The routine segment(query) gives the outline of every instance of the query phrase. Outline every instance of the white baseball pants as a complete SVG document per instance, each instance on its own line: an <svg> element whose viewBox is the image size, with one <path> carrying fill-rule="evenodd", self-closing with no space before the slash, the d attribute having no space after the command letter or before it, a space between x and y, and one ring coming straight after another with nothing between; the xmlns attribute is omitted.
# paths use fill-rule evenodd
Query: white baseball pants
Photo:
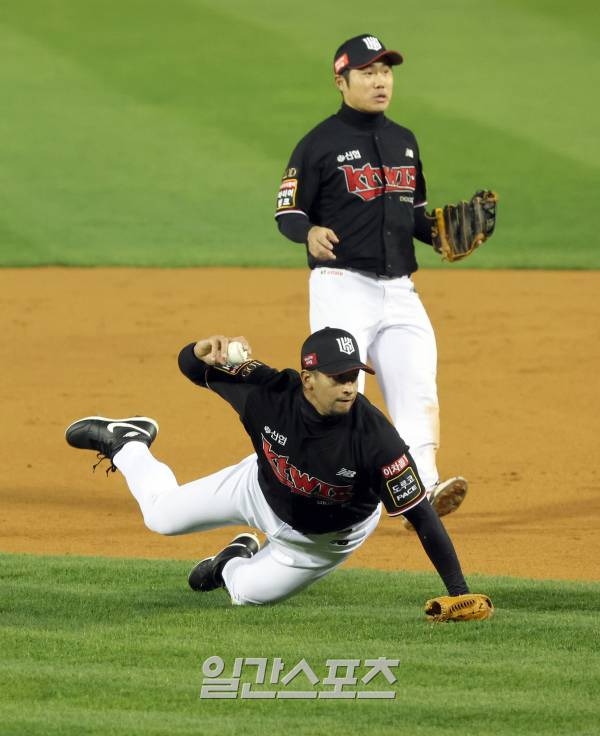
<svg viewBox="0 0 600 736"><path fill-rule="evenodd" d="M362 361L370 360L374 368L391 420L401 436L409 446L425 487L429 492L439 480L436 464L436 454L439 444L439 409L436 384L437 352L434 332L428 316L410 277L381 278L367 272L321 267L311 271L309 283L310 303L310 327L313 332L328 326L347 330L357 339ZM363 393L365 377L361 371L359 389Z"/></svg>
<svg viewBox="0 0 600 736"><path fill-rule="evenodd" d="M146 444L133 441L128 443L113 457L113 463L124 476L131 492L139 504L146 525L150 530L167 535L179 535L232 525L245 525L259 529L267 536L267 541L253 558L234 558L223 567L223 579L234 604L263 604L281 600L301 590L333 570L367 539L377 526L381 512L381 503L370 517L349 529L328 534L302 534L280 519L268 505L258 483L257 455L253 454L237 464L179 487L171 468L154 458Z"/></svg>

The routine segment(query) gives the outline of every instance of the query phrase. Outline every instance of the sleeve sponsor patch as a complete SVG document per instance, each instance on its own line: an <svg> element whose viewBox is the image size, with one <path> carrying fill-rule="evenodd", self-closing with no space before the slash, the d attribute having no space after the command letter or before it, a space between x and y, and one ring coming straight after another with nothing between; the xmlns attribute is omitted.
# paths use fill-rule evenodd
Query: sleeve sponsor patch
<svg viewBox="0 0 600 736"><path fill-rule="evenodd" d="M289 178L282 180L277 197L277 210L286 209L295 207L298 182L298 178Z"/></svg>
<svg viewBox="0 0 600 736"><path fill-rule="evenodd" d="M214 369L228 374L234 376L238 376L243 379L247 378L253 371L264 364L259 361L254 360L250 360L237 365L231 365L227 364L223 365L218 365L210 366Z"/></svg>
<svg viewBox="0 0 600 736"><path fill-rule="evenodd" d="M392 514L400 513L415 503L422 496L424 492L420 482L418 476L412 466L408 465L405 469L394 477L386 481L386 487L392 502L391 504L386 504L387 511Z"/></svg>
<svg viewBox="0 0 600 736"><path fill-rule="evenodd" d="M408 466L410 462L406 454L404 454L398 458L391 463L382 467L381 471L383 475L386 479L390 478L394 476L398 473L403 470Z"/></svg>

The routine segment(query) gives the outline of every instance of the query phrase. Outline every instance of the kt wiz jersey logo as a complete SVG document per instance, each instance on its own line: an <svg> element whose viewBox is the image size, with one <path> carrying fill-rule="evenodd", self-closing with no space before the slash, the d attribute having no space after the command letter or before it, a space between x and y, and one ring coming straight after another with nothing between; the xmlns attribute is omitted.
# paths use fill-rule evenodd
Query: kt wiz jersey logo
<svg viewBox="0 0 600 736"><path fill-rule="evenodd" d="M385 193L404 192L414 192L416 185L416 166L374 167L368 162L361 168L356 168L351 165L345 165L337 168L344 173L347 191L359 197L364 201L370 201Z"/></svg>
<svg viewBox="0 0 600 736"><path fill-rule="evenodd" d="M262 435L262 448L265 456L270 465L277 480L295 493L314 498L317 502L328 503L342 503L348 500L352 494L352 485L334 485L327 483L300 470L289 462L289 456L280 455L275 452L270 442Z"/></svg>

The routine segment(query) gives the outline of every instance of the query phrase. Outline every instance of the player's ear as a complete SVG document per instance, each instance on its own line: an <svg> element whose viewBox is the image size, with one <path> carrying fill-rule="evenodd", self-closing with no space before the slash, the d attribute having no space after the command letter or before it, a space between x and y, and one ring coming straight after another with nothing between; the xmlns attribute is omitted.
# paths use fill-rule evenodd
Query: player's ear
<svg viewBox="0 0 600 736"><path fill-rule="evenodd" d="M303 369L300 374L302 386L305 390L309 389L313 385L314 379L314 372Z"/></svg>
<svg viewBox="0 0 600 736"><path fill-rule="evenodd" d="M345 78L341 75L335 75L334 81L336 86L340 92L343 92L347 87L347 83Z"/></svg>

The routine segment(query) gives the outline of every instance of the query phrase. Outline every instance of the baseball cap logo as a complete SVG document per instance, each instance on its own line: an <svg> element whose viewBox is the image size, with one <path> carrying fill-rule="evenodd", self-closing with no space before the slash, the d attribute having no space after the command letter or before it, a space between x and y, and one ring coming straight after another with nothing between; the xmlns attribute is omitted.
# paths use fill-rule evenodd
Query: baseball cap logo
<svg viewBox="0 0 600 736"><path fill-rule="evenodd" d="M301 349L300 360L303 369L308 370L318 369L322 373L333 376L357 369L374 374L374 370L360 360L358 345L355 338L347 331L337 328L326 327L311 334L305 341Z"/></svg>
<svg viewBox="0 0 600 736"><path fill-rule="evenodd" d="M374 51L378 51L382 49L382 45L379 40L375 37L371 36L367 36L362 39L368 49Z"/></svg>
<svg viewBox="0 0 600 736"><path fill-rule="evenodd" d="M343 337L339 338L336 338L340 351L341 352L350 355L355 352L355 348L353 344L352 339L348 337Z"/></svg>

